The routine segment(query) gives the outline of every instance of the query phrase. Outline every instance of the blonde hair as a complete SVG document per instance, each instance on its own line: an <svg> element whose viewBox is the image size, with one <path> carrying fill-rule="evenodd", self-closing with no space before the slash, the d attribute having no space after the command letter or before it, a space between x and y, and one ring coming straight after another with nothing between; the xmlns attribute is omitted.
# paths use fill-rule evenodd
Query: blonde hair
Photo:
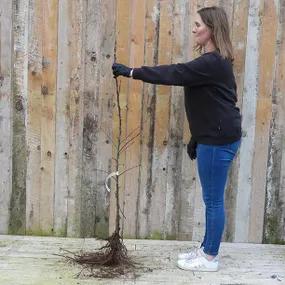
<svg viewBox="0 0 285 285"><path fill-rule="evenodd" d="M201 9L197 11L205 25L209 27L212 33L212 40L215 46L222 57L233 61L234 59L233 49L230 37L230 29L228 20L227 15L224 9L216 6L206 7ZM196 44L195 49L202 53L202 46Z"/></svg>

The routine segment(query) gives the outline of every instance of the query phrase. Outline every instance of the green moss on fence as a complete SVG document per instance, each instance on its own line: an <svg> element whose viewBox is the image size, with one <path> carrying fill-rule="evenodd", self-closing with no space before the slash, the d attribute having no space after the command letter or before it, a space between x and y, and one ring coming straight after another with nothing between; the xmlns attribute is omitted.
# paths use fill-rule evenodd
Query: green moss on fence
<svg viewBox="0 0 285 285"><path fill-rule="evenodd" d="M33 230L28 230L26 231L26 235L37 236L53 236L55 235L52 229L49 231L45 231L41 229L35 229Z"/></svg>
<svg viewBox="0 0 285 285"><path fill-rule="evenodd" d="M95 232L96 238L102 239L106 239L108 237L109 227L108 223L99 223L97 224L96 225Z"/></svg>
<svg viewBox="0 0 285 285"><path fill-rule="evenodd" d="M159 231L154 231L150 234L149 239L159 240L163 239L162 233Z"/></svg>
<svg viewBox="0 0 285 285"><path fill-rule="evenodd" d="M264 238L264 243L275 244L285 244L285 240L284 239L280 239L280 226L279 219L277 214L272 214L274 215L268 215L266 221L266 230Z"/></svg>
<svg viewBox="0 0 285 285"><path fill-rule="evenodd" d="M177 236L168 234L164 235L163 233L159 231L154 231L152 232L151 233L149 237L147 237L147 239L160 240L175 240Z"/></svg>

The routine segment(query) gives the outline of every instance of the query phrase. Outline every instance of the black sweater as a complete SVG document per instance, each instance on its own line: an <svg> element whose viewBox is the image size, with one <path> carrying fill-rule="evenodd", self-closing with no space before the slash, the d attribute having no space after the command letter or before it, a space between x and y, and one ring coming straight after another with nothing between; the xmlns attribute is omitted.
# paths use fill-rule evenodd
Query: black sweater
<svg viewBox="0 0 285 285"><path fill-rule="evenodd" d="M133 78L141 80L145 82L161 85L169 85L184 86L185 100L185 107L190 129L192 136L198 143L205 144L221 145L231 143L240 139L241 135L241 117L239 109L236 105L237 100L235 79L231 62L221 57L218 52L210 52L204 54L198 58L189 62L180 64L163 65L152 67L143 66L140 68L134 68L133 73Z"/></svg>

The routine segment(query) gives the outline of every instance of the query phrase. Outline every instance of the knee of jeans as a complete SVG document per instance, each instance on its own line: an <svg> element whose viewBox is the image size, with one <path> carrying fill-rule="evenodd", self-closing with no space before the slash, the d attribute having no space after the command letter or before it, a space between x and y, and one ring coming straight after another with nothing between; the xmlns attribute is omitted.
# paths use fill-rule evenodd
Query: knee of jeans
<svg viewBox="0 0 285 285"><path fill-rule="evenodd" d="M224 201L222 200L215 200L211 199L208 199L204 200L204 201L207 208L212 208L214 209L219 208L223 208L224 206Z"/></svg>

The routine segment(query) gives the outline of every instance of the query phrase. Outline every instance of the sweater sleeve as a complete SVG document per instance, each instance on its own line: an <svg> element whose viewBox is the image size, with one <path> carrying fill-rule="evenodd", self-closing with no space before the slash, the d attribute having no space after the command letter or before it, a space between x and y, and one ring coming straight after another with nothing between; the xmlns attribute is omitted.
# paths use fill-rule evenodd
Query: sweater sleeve
<svg viewBox="0 0 285 285"><path fill-rule="evenodd" d="M167 65L162 65L151 67L147 66L143 66L140 68L133 68L133 78L149 83L160 85L190 86L197 86L205 84L210 82L212 78L210 71L209 64L202 55L201 57L186 63L182 63Z"/></svg>

